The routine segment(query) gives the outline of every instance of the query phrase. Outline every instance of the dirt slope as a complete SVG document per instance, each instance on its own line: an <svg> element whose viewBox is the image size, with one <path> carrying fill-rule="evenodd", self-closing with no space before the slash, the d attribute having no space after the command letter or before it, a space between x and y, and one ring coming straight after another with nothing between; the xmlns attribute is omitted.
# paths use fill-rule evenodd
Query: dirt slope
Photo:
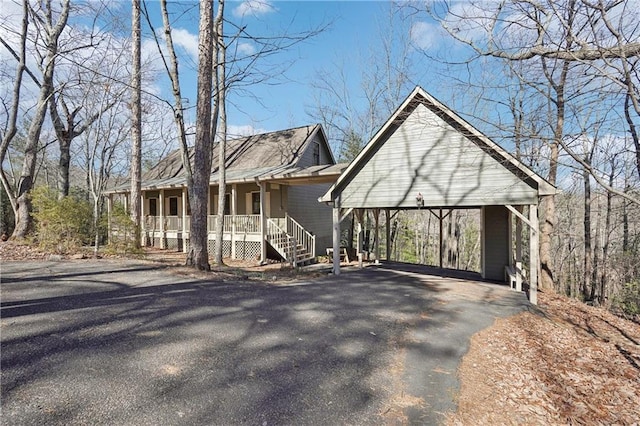
<svg viewBox="0 0 640 426"><path fill-rule="evenodd" d="M555 295L539 294L540 308L539 312L526 312L513 317L497 320L493 326L475 335L459 370L461 389L458 399L459 411L448 418L449 425L508 424L548 425L553 424L611 424L640 425L640 325L620 318L603 309L587 306L575 300Z"/></svg>

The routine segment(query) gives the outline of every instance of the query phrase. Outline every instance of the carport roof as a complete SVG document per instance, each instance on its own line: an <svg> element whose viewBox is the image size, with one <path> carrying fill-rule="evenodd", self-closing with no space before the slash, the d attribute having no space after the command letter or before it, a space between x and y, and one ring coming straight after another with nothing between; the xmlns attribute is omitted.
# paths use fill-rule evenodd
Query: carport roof
<svg viewBox="0 0 640 426"><path fill-rule="evenodd" d="M520 191L535 191L536 196L551 195L557 192L556 188L542 177L519 161L515 157L439 101L417 86L383 126L378 131L324 196L319 199L320 202L335 202L376 154L410 118L414 121L414 127L417 119L411 115L419 108L426 111L422 114L428 115L441 123L440 127L430 130L441 131L445 127L451 131L442 138L447 139L454 132L458 139L452 143L448 140L434 142L441 144L437 148L445 150L454 145L462 138L468 146L474 147L474 155L478 156L485 155L487 163L492 162L494 169L508 170L511 178L518 182ZM516 203L509 193L512 188L506 186L500 189L504 195L494 190L487 202L462 205L447 202L447 194L442 195L442 201L428 206L453 207L468 207L472 205L499 204L530 204L522 201ZM406 133L396 138L402 138L405 145L415 144L404 155L411 155L414 148L422 149L430 136L422 127L419 134L422 139L408 140ZM369 181L369 184L360 182L358 191L373 191L376 183L371 182L378 172L370 170L367 179L360 177L360 181ZM398 171L391 165L387 165L387 174L379 180L398 178ZM478 171L475 175L479 180L485 166L485 159L478 163ZM403 188L387 184L385 188L390 192L401 192ZM420 171L414 170L416 176L437 172L433 170ZM387 205L368 205L359 207L390 207ZM450 179L457 178L454 171L450 171ZM418 133L415 128L410 131ZM348 205L345 207L355 207L355 205ZM425 156L430 153L426 149ZM470 161L465 167L474 162ZM350 188L351 193L355 190Z"/></svg>

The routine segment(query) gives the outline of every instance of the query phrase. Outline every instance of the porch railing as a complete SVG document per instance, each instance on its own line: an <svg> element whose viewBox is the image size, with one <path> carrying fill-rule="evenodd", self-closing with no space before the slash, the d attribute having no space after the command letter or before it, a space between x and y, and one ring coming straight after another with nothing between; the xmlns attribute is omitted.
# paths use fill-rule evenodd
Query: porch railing
<svg viewBox="0 0 640 426"><path fill-rule="evenodd" d="M181 231L182 229L182 217L178 216L168 216L166 217L165 218L165 225L164 229L167 231Z"/></svg>
<svg viewBox="0 0 640 426"><path fill-rule="evenodd" d="M235 231L238 233L260 233L260 222L261 218L260 215L235 215ZM229 223L229 232L231 232L231 226L232 216L225 216L225 228L228 220Z"/></svg>
<svg viewBox="0 0 640 426"><path fill-rule="evenodd" d="M315 236L310 233L301 225L294 219L288 215L286 215L286 232L294 238L298 245L302 247L304 251L310 255L310 258L316 258L315 247Z"/></svg>
<svg viewBox="0 0 640 426"><path fill-rule="evenodd" d="M278 239L271 242L275 245L279 245L283 255L288 258L292 256L291 251L296 249L288 246L294 241L301 254L304 253L304 257L315 258L315 236L310 233L294 219L287 215L285 218L268 218L266 232L270 238ZM236 234L261 234L261 215L225 215L223 229L225 234L229 234L235 231ZM158 216L145 216L144 221L144 228L148 231L176 231L189 230L191 216L166 216L162 218ZM208 215L207 220L208 232L215 232L217 222L219 219L219 215Z"/></svg>
<svg viewBox="0 0 640 426"><path fill-rule="evenodd" d="M191 220L190 216L164 216L164 228L161 227L161 217L157 216L146 216L144 219L144 229L148 231L159 231L162 229L165 231L176 231L189 230ZM260 215L229 215L225 215L223 229L225 233L232 233L233 223L235 220L235 233L241 233L260 234ZM217 215L208 215L207 222L208 232L215 232L216 226L219 216Z"/></svg>

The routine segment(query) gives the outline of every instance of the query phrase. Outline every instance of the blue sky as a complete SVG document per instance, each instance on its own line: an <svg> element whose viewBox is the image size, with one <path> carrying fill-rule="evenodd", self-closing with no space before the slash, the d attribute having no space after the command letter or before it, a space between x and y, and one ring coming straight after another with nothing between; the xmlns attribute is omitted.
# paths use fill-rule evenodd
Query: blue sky
<svg viewBox="0 0 640 426"><path fill-rule="evenodd" d="M336 72L334 64L342 62L349 73L348 79L355 99L359 90L359 73L363 63L363 57L369 54L383 38L379 33L379 29L388 19L391 3L384 1L262 1L250 3L244 2L227 2L226 11L227 19L240 26L246 26L246 31L253 35L270 37L285 34L298 34L322 27L326 27L321 33L282 52L262 60L257 66L276 74L264 81L232 92L229 101L229 124L232 132L268 131L308 124L314 120L307 113L314 108L314 99L317 92L312 83L320 72ZM195 106L195 61L197 53L197 6L187 10L184 5L178 6L170 4L170 11L175 12L174 17L181 16L173 22L174 40L181 48L183 62L181 66L183 96L189 99L191 106ZM159 3L149 2L149 12L157 29L161 26ZM416 81L430 91L429 82ZM235 30L228 24L226 31L231 34ZM409 32L409 24L399 30ZM165 91L165 97L170 98L170 92ZM241 48L251 49L250 44ZM159 83L166 88L165 83Z"/></svg>

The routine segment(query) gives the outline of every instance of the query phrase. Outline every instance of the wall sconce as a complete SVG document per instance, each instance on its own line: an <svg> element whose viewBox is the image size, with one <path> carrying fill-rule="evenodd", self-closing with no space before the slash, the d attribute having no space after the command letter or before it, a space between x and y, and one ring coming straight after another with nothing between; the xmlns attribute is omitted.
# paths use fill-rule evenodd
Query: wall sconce
<svg viewBox="0 0 640 426"><path fill-rule="evenodd" d="M419 192L416 197L416 206L419 208L424 207L424 199L421 193Z"/></svg>

